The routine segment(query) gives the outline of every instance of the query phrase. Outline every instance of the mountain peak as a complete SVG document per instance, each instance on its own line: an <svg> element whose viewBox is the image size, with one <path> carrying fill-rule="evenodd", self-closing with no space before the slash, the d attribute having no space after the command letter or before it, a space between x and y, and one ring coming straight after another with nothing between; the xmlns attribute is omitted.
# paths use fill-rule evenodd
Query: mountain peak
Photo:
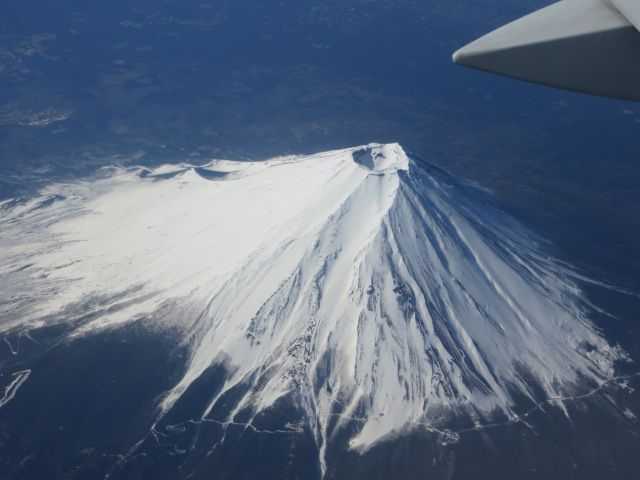
<svg viewBox="0 0 640 480"><path fill-rule="evenodd" d="M404 171L409 171L409 158L400 144L396 143L383 144L371 143L371 144L358 148L353 151L353 159L358 164L374 173L380 174L387 173L393 173L401 170Z"/></svg>

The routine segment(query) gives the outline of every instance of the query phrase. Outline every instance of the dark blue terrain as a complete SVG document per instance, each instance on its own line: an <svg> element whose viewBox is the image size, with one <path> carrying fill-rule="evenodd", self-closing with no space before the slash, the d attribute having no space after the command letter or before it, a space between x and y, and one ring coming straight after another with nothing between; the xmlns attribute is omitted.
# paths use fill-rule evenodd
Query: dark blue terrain
<svg viewBox="0 0 640 480"><path fill-rule="evenodd" d="M640 105L553 90L466 70L451 63L451 52L486 31L550 2L543 0L457 0L114 0L105 2L4 0L0 6L0 200L31 192L52 180L93 174L99 166L207 160L211 158L254 159L289 153L306 153L373 142L400 142L407 150L454 175L465 177L493 191L498 203L554 243L564 259L590 277L633 293L640 290ZM191 459L151 438L138 459L121 466L118 458L147 431L151 413L145 408L179 377L184 359L167 338L153 338L134 328L102 334L83 344L59 343L62 332L44 329L32 335L38 341L9 337L10 345L24 345L17 356L0 340L0 395L10 373L35 364L40 373L23 386L14 402L0 408L0 479L101 479L112 472L112 478L307 479L319 477L311 437L267 439L245 432L229 432L238 439L212 456L201 450ZM554 414L536 416L531 429L520 426L466 436L458 446L444 446L426 434L387 442L362 457L345 450L332 452L336 460L330 479L481 479L485 478L628 479L640 468L638 427L610 421L607 413L591 413L577 405L570 423ZM613 343L619 342L634 359L640 359L640 302L637 297L585 283L592 302L608 312L599 325ZM214 443L220 434L210 425L198 433ZM224 372L212 371L209 388L216 388ZM616 409L605 402L598 412ZM631 399L640 407L636 392Z"/></svg>

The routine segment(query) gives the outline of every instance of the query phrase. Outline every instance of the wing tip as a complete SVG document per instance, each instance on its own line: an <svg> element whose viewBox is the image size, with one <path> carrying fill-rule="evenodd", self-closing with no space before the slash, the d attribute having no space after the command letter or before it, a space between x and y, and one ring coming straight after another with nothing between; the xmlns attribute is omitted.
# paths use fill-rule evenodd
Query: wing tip
<svg viewBox="0 0 640 480"><path fill-rule="evenodd" d="M453 52L452 57L452 62L455 64L469 67L473 67L472 62L473 58L478 56L478 54L483 52L477 52L473 47L476 42L472 42L472 43L464 46Z"/></svg>
<svg viewBox="0 0 640 480"><path fill-rule="evenodd" d="M456 50L452 55L452 62L455 64L464 64L465 53L464 52L464 48L463 48Z"/></svg>

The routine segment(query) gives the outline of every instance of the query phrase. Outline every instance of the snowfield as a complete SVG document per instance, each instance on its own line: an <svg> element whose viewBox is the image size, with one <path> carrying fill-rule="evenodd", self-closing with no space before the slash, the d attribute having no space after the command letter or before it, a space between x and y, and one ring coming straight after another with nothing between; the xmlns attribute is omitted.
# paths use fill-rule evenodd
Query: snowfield
<svg viewBox="0 0 640 480"><path fill-rule="evenodd" d="M251 385L228 412L228 422L241 412L263 413L284 397L291 397L304 409L321 453L334 434L355 418L361 427L351 438L349 446L363 452L382 439L415 428L441 425L449 412L464 412L479 418L497 413L512 417L516 396L541 401L540 393L549 398L606 381L614 376L614 363L624 354L607 342L588 318L589 307L569 268L549 256L547 244L493 205L489 194L408 157L399 145L371 145L308 156L290 156L259 162L213 161L203 166L175 165L156 168L105 169L94 179L50 186L33 199L0 202L0 332L26 331L58 323L72 324L74 339L133 322L175 332L176 342L188 345L191 353L184 376L158 404L158 417L164 416L210 366L223 364L229 373L224 387L196 416L206 419L224 393L241 384Z"/></svg>

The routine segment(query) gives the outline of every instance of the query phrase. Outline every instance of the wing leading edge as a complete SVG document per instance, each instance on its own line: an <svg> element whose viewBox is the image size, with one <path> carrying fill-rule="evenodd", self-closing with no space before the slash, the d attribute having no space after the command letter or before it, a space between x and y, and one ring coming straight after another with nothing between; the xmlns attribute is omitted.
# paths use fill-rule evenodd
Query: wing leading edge
<svg viewBox="0 0 640 480"><path fill-rule="evenodd" d="M640 101L640 0L563 0L507 25L473 42L459 50L453 56L454 62L471 67L550 86L603 96Z"/></svg>

